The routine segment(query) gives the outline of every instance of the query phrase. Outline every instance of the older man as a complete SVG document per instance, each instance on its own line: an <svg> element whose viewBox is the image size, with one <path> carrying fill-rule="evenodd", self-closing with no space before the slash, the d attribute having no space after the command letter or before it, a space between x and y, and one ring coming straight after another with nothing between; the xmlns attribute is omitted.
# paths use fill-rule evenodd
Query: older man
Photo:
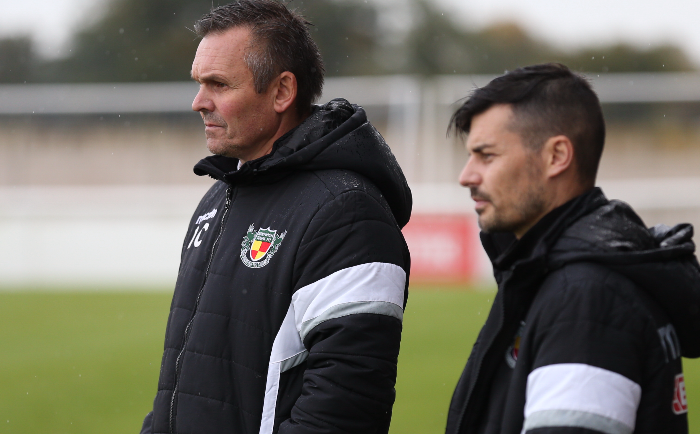
<svg viewBox="0 0 700 434"><path fill-rule="evenodd" d="M339 98L319 107L311 104L322 92L323 64L304 19L274 0L243 0L214 9L197 22L194 28L202 38L193 63L192 78L201 85L192 107L203 116L208 149L214 154L195 165L195 173L217 180L202 199L191 220L182 249L181 262L167 328L160 378L152 412L145 418L142 433L386 433L390 423L403 311L407 295L409 255L400 230L410 217L411 194L400 168L378 131L368 122L364 110Z"/></svg>
<svg viewBox="0 0 700 434"><path fill-rule="evenodd" d="M691 225L647 227L626 203L607 200L600 189L594 187L606 130L599 101L587 82L562 65L546 64L517 69L476 90L452 118L457 130L468 134L466 145L470 155L459 182L472 191L484 246L493 264L499 291L453 396L447 423L447 433L549 434L554 433L687 433L687 404L680 356L700 356L700 268L695 257Z"/></svg>

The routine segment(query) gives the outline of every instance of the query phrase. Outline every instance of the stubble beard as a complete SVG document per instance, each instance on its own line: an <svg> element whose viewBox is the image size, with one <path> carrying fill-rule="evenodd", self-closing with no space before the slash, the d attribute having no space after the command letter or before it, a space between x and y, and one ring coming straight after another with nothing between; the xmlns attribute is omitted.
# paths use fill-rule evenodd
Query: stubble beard
<svg viewBox="0 0 700 434"><path fill-rule="evenodd" d="M215 140L215 144L210 143L210 137L207 137L207 147L209 151L213 154L231 158L235 158L240 159L242 154L241 146L235 144L228 140L228 136L221 139L212 138Z"/></svg>
<svg viewBox="0 0 700 434"><path fill-rule="evenodd" d="M205 123L209 122L221 126L223 130L223 136L219 136L208 132L205 129L205 136L207 140L207 147L210 152L215 155L220 155L225 157L240 158L241 151L240 146L233 143L228 131L229 126L224 119L213 113L207 112L202 112L202 118Z"/></svg>
<svg viewBox="0 0 700 434"><path fill-rule="evenodd" d="M490 207L492 208L490 213L482 211L479 215L477 221L481 230L487 233L494 232L506 232L517 233L523 228L533 225L535 221L543 216L546 206L546 202L544 186L534 181L539 173L537 170L532 170L529 175L528 186L527 190L521 193L520 201L516 199L514 203L497 206L492 200L491 195L474 187L470 188L472 196L480 197L488 201Z"/></svg>

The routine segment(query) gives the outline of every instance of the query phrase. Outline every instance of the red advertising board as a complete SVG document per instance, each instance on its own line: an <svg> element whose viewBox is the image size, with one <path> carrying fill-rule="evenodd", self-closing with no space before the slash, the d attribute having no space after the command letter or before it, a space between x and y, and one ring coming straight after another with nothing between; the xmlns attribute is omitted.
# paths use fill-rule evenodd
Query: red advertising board
<svg viewBox="0 0 700 434"><path fill-rule="evenodd" d="M475 216L464 214L451 214L443 215L419 214L412 216L410 222L404 227L403 232L411 254L411 273L410 278L412 282L448 282L452 283L473 282L478 278L478 265L477 249L481 248L478 236L478 229Z"/></svg>

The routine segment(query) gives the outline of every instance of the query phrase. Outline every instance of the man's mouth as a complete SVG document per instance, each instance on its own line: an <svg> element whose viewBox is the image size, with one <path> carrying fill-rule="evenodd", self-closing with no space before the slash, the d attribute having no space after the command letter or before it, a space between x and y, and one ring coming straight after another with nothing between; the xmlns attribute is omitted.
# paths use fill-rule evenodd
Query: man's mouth
<svg viewBox="0 0 700 434"><path fill-rule="evenodd" d="M205 126L205 129L226 128L226 123L223 118L214 114L210 112L200 112Z"/></svg>
<svg viewBox="0 0 700 434"><path fill-rule="evenodd" d="M475 204L475 210L478 212L482 211L486 206L488 203L488 201L482 198L476 197L471 198L474 200Z"/></svg>
<svg viewBox="0 0 700 434"><path fill-rule="evenodd" d="M471 197L472 199L475 203L475 209L478 213L482 211L490 201L487 196L483 194L479 194L479 192L472 191Z"/></svg>

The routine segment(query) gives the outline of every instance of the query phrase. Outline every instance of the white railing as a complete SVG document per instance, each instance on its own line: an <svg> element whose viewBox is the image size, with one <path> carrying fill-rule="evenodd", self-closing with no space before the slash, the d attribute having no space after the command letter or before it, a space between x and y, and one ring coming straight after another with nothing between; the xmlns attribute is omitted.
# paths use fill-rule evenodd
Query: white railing
<svg viewBox="0 0 700 434"><path fill-rule="evenodd" d="M197 89L196 82L161 82L157 83L34 84L10 84L0 85L0 114L90 114L113 113L159 113L188 112ZM489 75L468 75L464 76L439 76L423 79L413 76L375 76L327 78L321 102L336 97L352 98L353 102L365 106L407 106L424 104L427 97L429 104L450 105L464 97L477 86L483 86L495 76ZM691 101L700 101L700 73L630 73L626 74L587 74L602 103L684 102Z"/></svg>
<svg viewBox="0 0 700 434"><path fill-rule="evenodd" d="M191 214L208 185L150 186L92 186L70 187L40 186L0 187L0 287L35 286L50 288L156 287L166 289L171 288L176 278L181 245ZM700 178L677 178L604 181L600 183L609 198L623 199L641 212L669 209L692 209L700 211L700 195L691 193L700 191ZM473 214L473 204L467 190L454 183L413 185L414 214ZM477 245L473 251L480 268L478 275L488 279L491 269Z"/></svg>

